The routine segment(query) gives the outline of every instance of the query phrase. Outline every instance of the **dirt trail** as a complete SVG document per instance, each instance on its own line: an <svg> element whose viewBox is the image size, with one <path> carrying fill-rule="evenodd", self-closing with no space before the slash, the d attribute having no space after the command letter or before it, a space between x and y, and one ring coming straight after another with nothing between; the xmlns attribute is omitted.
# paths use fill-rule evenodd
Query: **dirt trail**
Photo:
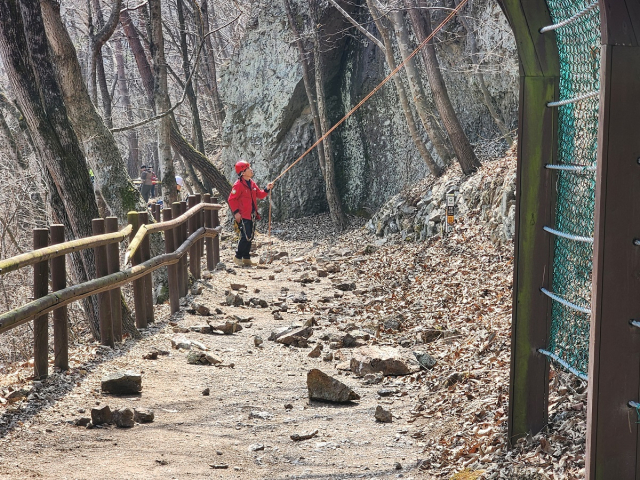
<svg viewBox="0 0 640 480"><path fill-rule="evenodd" d="M225 311L221 318L237 315L251 318L242 331L231 335L180 334L206 345L230 367L187 365L185 351L172 349L170 339L177 336L173 325L184 327L204 323L205 318L182 311L171 319L166 305L156 307L156 322L139 342L129 342L114 353L92 345L96 358L88 365L75 364L69 375L53 374L37 391L42 400L32 399L23 411L32 413L1 438L0 471L1 478L109 479L226 478L233 479L336 478L415 478L421 476L416 467L424 444L411 438L407 421L413 396L402 378L388 380L384 387L398 385L402 394L382 399L375 393L382 385L365 385L349 376L340 376L333 363L307 357L310 349L289 347L267 340L272 329L311 318L311 312L300 312L292 302L281 320L274 320L271 309L222 306L230 283L246 284L245 298L258 297L272 303L276 298L305 291L310 305L337 292L328 277L306 286L291 280L308 265L304 261L290 262L292 256L314 248L311 241L293 242L275 240L277 251L289 251L291 256L264 269L248 268L214 272L212 279L203 282L204 292L193 299L211 308ZM108 404L112 409L125 407L154 409L156 421L124 430L111 426L89 429L71 424L78 417L89 416L91 407ZM310 368L319 368L350 385L363 397L359 402L346 406L308 401L305 376ZM100 379L107 373L125 369L142 372L143 390L139 397L116 397L100 393ZM395 417L393 423L376 423L374 413L377 404L391 409ZM169 351L169 356L160 355L157 360L142 360L142 356L154 348ZM291 435L319 431L313 439L292 442ZM222 261L231 266L231 247L222 249ZM255 334L265 339L260 349L253 344ZM59 384L69 385L67 394L60 394ZM345 292L341 302L355 296L352 292ZM205 388L211 389L209 397L201 394Z"/></svg>

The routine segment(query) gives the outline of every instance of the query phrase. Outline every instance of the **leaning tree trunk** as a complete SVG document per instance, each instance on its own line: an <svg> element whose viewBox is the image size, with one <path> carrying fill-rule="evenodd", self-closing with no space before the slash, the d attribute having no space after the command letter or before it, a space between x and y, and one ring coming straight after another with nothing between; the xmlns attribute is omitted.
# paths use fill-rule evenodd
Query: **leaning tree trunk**
<svg viewBox="0 0 640 480"><path fill-rule="evenodd" d="M112 215L117 216L122 223L126 222L127 211L144 208L143 201L138 191L131 182L128 172L112 134L106 126L91 101L83 80L80 67L72 41L62 22L58 3L53 0L41 0L42 12L44 17L46 34L55 60L57 75L67 109L68 117L83 146L87 160L95 174L94 187L106 204Z"/></svg>
<svg viewBox="0 0 640 480"><path fill-rule="evenodd" d="M433 41L432 39L421 51L428 79L435 104L453 147L463 172L469 173L481 166L453 108L440 69ZM432 32L430 13L426 9L427 5L426 0L403 0L408 11L418 43L422 43Z"/></svg>
<svg viewBox="0 0 640 480"><path fill-rule="evenodd" d="M402 83L401 79L398 75L394 75L393 80L407 124L412 139L419 153L425 162L431 174L438 177L442 174L442 169L433 159L422 140L409 103L406 92ZM372 0L366 0L372 17L385 45L385 55L388 66L392 71L396 68L396 64L393 54L392 45L386 27L382 24L379 13L372 4Z"/></svg>
<svg viewBox="0 0 640 480"><path fill-rule="evenodd" d="M157 112L167 112L171 106L168 92L167 71L164 49L164 38L162 30L161 0L148 0L151 30L151 50L154 68L154 98ZM160 168L162 175L162 185L164 197L170 204L178 200L174 166L171 154L170 140L171 122L170 116L166 115L158 120L158 151Z"/></svg>
<svg viewBox="0 0 640 480"><path fill-rule="evenodd" d="M218 191L224 200L227 198L231 191L231 186L224 176L208 159L205 155L197 151L181 134L175 118L171 115L171 126L170 137L171 145L175 151L179 153L185 161L192 164ZM120 17L121 22L131 49L134 55L141 79L151 105L153 106L152 98L153 98L154 75L149 64L143 47L137 32L130 17L127 12L123 10Z"/></svg>
<svg viewBox="0 0 640 480"><path fill-rule="evenodd" d="M450 164L452 157L445 138L441 133L440 128L435 121L430 110L421 77L414 58L406 61L405 66L408 82L413 98L415 107L423 125L429 136L437 153L444 165ZM401 58L405 59L409 57L412 51L406 25L401 11L393 9L390 13L390 20L394 30Z"/></svg>
<svg viewBox="0 0 640 480"><path fill-rule="evenodd" d="M320 27L318 11L318 0L308 0L311 13L312 29L314 36L313 42L314 60L315 87L316 93L317 111L323 136L330 128L327 116L326 101L324 86L324 66L322 54L324 45ZM347 225L347 220L343 212L340 198L336 183L335 172L335 164L332 144L330 138L327 138L321 142L321 146L324 150L325 164L324 171L325 191L331 217L334 224L339 230L344 230Z"/></svg>
<svg viewBox="0 0 640 480"><path fill-rule="evenodd" d="M20 7L16 0L0 1L0 51L6 71L15 93L19 105L26 119L33 140L46 171L44 176L48 181L54 214L67 227L67 235L72 238L82 238L92 235L91 220L99 215L84 155L68 117L60 88L57 82L50 56L39 2L22 2ZM80 261L74 263L75 280L82 282L95 277L95 264L91 249L81 251ZM94 336L98 336L98 317L89 304L90 326Z"/></svg>

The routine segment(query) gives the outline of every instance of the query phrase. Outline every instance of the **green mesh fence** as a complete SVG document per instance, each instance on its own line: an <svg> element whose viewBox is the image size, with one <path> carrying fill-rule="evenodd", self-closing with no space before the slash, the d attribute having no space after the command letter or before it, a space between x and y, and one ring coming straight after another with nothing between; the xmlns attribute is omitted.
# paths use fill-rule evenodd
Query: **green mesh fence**
<svg viewBox="0 0 640 480"><path fill-rule="evenodd" d="M572 19L555 30L560 60L560 83L559 100L569 100L599 91L600 44L600 29L599 8L592 6L594 0L547 0L552 19L555 24ZM598 95L559 106L558 165L595 166L596 160L599 100ZM581 171L571 170L555 170L557 194L556 221L554 230L575 236L594 237L595 172L586 169ZM593 244L555 235L552 290L556 295L577 306L590 309ZM550 352L583 375L587 373L590 315L553 299L551 332L549 346Z"/></svg>

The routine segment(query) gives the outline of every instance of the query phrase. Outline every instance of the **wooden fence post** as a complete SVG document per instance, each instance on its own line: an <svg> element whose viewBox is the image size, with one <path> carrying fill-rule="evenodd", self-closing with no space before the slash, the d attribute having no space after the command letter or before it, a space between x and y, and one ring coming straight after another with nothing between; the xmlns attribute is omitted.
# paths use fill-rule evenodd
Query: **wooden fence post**
<svg viewBox="0 0 640 480"><path fill-rule="evenodd" d="M196 279L201 279L201 260L204 253L204 238L202 238L196 242L197 248L198 246L197 253L196 274ZM196 214L196 230L204 226L204 219L203 215L204 211L202 210ZM202 194L196 194L196 205L202 203Z"/></svg>
<svg viewBox="0 0 640 480"><path fill-rule="evenodd" d="M161 210L160 205L156 203L157 204L153 204L153 215L154 219L156 222L160 222L161 220Z"/></svg>
<svg viewBox="0 0 640 480"><path fill-rule="evenodd" d="M213 239L213 262L214 270L220 261L220 234ZM219 214L218 210L211 210L212 222L213 229L219 226L219 218L218 214ZM218 204L218 198L214 196L212 200L214 204Z"/></svg>
<svg viewBox="0 0 640 480"><path fill-rule="evenodd" d="M119 287L110 291L111 303L112 324L114 341L118 342L122 342L122 317L121 290ZM106 246L107 252L108 274L112 274L120 271L119 250L119 242L114 242ZM106 233L114 233L118 231L118 221L117 217L107 217L105 220L105 229Z"/></svg>
<svg viewBox="0 0 640 480"><path fill-rule="evenodd" d="M189 248L189 270L194 279L198 279L197 272L197 265L199 264L198 251L198 247L197 242ZM191 216L188 220L188 234L189 236L197 230L197 216ZM196 199L195 195L190 195L188 198L188 207L189 209L193 208L196 204Z"/></svg>
<svg viewBox="0 0 640 480"><path fill-rule="evenodd" d="M207 268L210 272L214 269L213 246L213 238L207 236L205 241L206 247L206 256ZM212 228L212 216L210 211L206 210L204 212L204 226L207 228ZM211 204L211 195L206 192L203 196L204 203Z"/></svg>
<svg viewBox="0 0 640 480"><path fill-rule="evenodd" d="M68 310L66 305L53 310L54 348L54 366L62 370L69 370L68 357ZM66 267L65 256L62 255L50 260L51 276L51 283L53 292L66 288ZM51 245L62 243L64 242L64 226L58 224L50 226L50 241Z"/></svg>
<svg viewBox="0 0 640 480"><path fill-rule="evenodd" d="M34 318L34 379L45 379L48 375L48 314ZM33 295L36 300L48 294L48 262L44 261L33 265L34 285ZM49 230L45 228L38 228L33 230L33 244L34 250L37 249L47 247L49 242Z"/></svg>
<svg viewBox="0 0 640 480"><path fill-rule="evenodd" d="M145 309L144 289L145 283L144 278L141 278L133 281L134 302L136 326L138 328L147 328L147 323ZM127 215L128 223L132 225L132 230L130 234L129 241L131 242L135 236L139 228L139 217L138 212L130 211ZM132 256L131 261L132 267L141 263L141 250L139 247Z"/></svg>
<svg viewBox="0 0 640 480"><path fill-rule="evenodd" d="M186 296L188 294L189 280L188 259L186 253L183 257L182 267L183 285L183 289L182 296ZM188 237L188 222L186 221L181 224L181 237L180 246ZM180 215L186 213L187 209L187 201L180 201Z"/></svg>
<svg viewBox="0 0 640 480"><path fill-rule="evenodd" d="M185 291L183 271L183 265L184 257L182 257L176 265L177 271L176 270L177 277L177 281L179 297L185 296ZM180 225L173 229L173 242L174 250L178 248L182 243L182 226ZM180 202L175 202L171 204L172 219L176 219L180 215L181 207Z"/></svg>
<svg viewBox="0 0 640 480"><path fill-rule="evenodd" d="M145 292L144 296L145 302L145 311L147 323L154 323L153 292L152 274L150 273L143 277ZM141 256L141 261L144 262L151 258L150 245L150 234L147 234L140 244ZM150 220L148 211L139 212L139 221L140 225L148 224Z"/></svg>
<svg viewBox="0 0 640 480"><path fill-rule="evenodd" d="M179 310L179 298L180 296L178 278L178 263L168 266L168 283L171 315L175 313ZM165 253L171 253L175 251L174 240L174 229L165 230ZM172 210L167 208L163 210L163 221L166 222L172 220Z"/></svg>
<svg viewBox="0 0 640 480"><path fill-rule="evenodd" d="M113 328L111 316L111 296L109 291L97 294L99 306L100 330L101 344L114 348L113 332ZM99 278L106 276L108 273L107 250L106 246L100 246L94 248L96 271L96 277ZM104 219L100 218L92 220L92 231L93 235L101 235L105 233L105 224Z"/></svg>

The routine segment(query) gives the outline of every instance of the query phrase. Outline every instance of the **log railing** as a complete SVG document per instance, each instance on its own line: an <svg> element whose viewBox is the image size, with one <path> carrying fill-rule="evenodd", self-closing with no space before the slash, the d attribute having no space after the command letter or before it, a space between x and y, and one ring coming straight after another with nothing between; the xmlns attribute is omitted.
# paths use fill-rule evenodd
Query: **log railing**
<svg viewBox="0 0 640 480"><path fill-rule="evenodd" d="M200 278L200 264L206 240L207 269L213 270L219 261L219 224L218 215L221 205L212 202L209 194L188 197L190 205L188 211L186 202L177 202L162 211L155 205L151 212L154 220L150 219L149 212L129 212L127 226L118 232L117 218L94 219L92 225L94 236L65 242L63 225L53 225L48 229L34 229L34 251L0 261L0 275L33 265L34 269L34 300L0 315L0 334L34 319L34 378L45 378L48 374L48 313L54 311L54 367L68 369L68 322L66 305L92 295L98 295L100 322L99 327L101 344L112 347L122 340L121 298L120 287L133 282L136 328L146 328L149 322L153 322L153 292L151 272L167 265L171 314L179 311L179 299L187 294L188 274L186 257L189 253L189 269L196 280ZM76 285L66 287L65 255L89 248L94 248L97 278ZM149 233L164 232L165 253L151 258ZM125 266L130 263L130 267L121 270L118 244L128 238L130 244L125 256ZM51 292L48 291L49 267L51 274Z"/></svg>

